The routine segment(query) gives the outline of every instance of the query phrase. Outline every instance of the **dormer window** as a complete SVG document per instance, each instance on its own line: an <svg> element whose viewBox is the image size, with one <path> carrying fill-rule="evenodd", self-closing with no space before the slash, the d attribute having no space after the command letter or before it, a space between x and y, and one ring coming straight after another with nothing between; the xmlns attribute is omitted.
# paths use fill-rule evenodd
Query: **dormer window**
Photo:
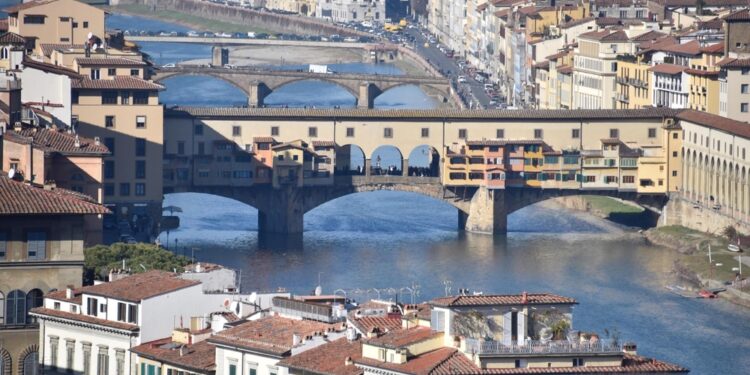
<svg viewBox="0 0 750 375"><path fill-rule="evenodd" d="M97 299L93 298L89 298L87 301L87 315L96 316L98 311L98 303Z"/></svg>

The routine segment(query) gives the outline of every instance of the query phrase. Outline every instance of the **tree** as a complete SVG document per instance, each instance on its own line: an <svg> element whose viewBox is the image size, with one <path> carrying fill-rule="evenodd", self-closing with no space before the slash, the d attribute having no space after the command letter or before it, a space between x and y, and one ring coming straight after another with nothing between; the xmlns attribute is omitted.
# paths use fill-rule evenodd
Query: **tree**
<svg viewBox="0 0 750 375"><path fill-rule="evenodd" d="M140 243L134 244L115 243L109 246L99 245L84 250L85 260L85 274L87 280L96 279L100 280L105 279L111 269L123 269L123 260L126 268L133 273L140 273L148 270L183 271L185 265L190 264L190 259L184 256L177 255L156 245Z"/></svg>

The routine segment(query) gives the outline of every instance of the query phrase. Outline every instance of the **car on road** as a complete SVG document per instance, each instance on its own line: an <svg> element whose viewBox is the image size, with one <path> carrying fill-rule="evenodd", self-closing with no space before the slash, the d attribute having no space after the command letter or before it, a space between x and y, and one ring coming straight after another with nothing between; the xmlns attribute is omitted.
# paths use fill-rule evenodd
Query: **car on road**
<svg viewBox="0 0 750 375"><path fill-rule="evenodd" d="M462 83L466 83L467 81L466 77L464 76L458 76L457 81L457 82Z"/></svg>
<svg viewBox="0 0 750 375"><path fill-rule="evenodd" d="M176 64L174 63L170 63L162 65L162 68L175 68L176 66Z"/></svg>

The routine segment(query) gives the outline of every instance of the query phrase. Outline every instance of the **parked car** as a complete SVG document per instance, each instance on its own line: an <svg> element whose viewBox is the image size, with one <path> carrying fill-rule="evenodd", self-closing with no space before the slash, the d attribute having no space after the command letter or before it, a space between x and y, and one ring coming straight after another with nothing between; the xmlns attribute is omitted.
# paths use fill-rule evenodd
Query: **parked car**
<svg viewBox="0 0 750 375"><path fill-rule="evenodd" d="M466 83L467 81L465 76L458 76L457 81L457 82L462 83Z"/></svg>

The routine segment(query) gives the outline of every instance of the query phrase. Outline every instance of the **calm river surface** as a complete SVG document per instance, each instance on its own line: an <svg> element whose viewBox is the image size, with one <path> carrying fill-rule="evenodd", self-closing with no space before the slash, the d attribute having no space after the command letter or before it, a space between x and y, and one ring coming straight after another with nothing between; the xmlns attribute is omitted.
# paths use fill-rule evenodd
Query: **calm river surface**
<svg viewBox="0 0 750 375"><path fill-rule="evenodd" d="M182 207L181 228L169 234L170 245L189 255L193 247L199 260L223 264L242 271L242 285L246 291L284 289L305 294L316 286L319 273L325 293L337 289L398 288L419 284L418 302L445 294L444 280L451 280L454 294L458 288L469 288L489 293L552 292L576 298L581 303L574 311L574 328L585 330L619 329L621 338L638 342L639 352L689 367L693 374L750 374L750 312L720 300L689 300L670 294L664 289L676 255L670 251L648 245L630 232L615 231L581 216L542 205L531 206L510 216L508 236L482 236L457 233L455 209L443 203L413 193L377 192L349 195L320 206L306 215L304 239L301 247L282 251L265 249L257 243L257 210L228 199L191 193L167 195L164 204ZM189 79L177 78L166 82L168 89L161 96L165 104L245 105L244 94L225 83L208 78ZM343 105L354 100L343 90L317 82L302 82L309 87L287 86L288 91L277 90L272 102L278 105ZM162 63L209 57L210 46L165 44L144 45L144 50ZM186 31L185 27L115 14L108 17L109 28ZM379 108L422 108L431 106L419 89L383 96ZM353 64L350 69L374 69L366 64ZM304 100L314 92L316 101ZM361 299L367 297L361 293L352 297Z"/></svg>

